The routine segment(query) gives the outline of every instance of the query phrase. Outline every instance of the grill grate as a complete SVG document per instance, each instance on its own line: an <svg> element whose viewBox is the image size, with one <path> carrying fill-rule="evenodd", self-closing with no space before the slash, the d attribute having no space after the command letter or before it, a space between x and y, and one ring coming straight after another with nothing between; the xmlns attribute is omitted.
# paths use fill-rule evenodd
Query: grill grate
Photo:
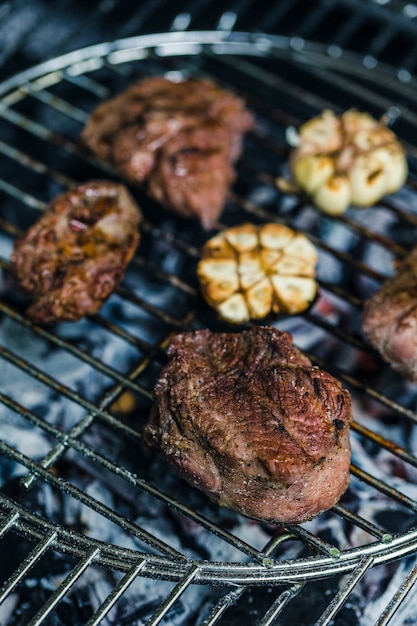
<svg viewBox="0 0 417 626"><path fill-rule="evenodd" d="M383 421L397 420L404 432L411 433L417 419L413 390L379 361L362 341L357 324L364 286L378 284L389 270L391 259L405 254L416 219L417 146L411 140L416 127L414 77L403 83L389 67L299 39L221 31L164 33L97 45L45 63L1 84L0 128L2 267L5 276L1 307L3 342L0 353L7 379L22 376L23 383L0 394L4 423L18 420L24 431L42 435L49 444L42 452L23 442L10 442L7 431L0 442L0 454L5 464L4 494L0 496L1 536L3 544L21 536L30 547L6 578L0 596L4 608L40 565L64 554L72 565L44 599L21 623L43 624L90 571L100 567L112 573L114 586L91 609L83 623L160 623L168 616L174 625L194 588L215 588L200 624L230 623L230 607L239 605L255 586L273 590L256 624L272 624L307 591L310 582L324 581L334 592L332 601L310 617L317 624L329 624L371 569L415 554L417 545L416 502L411 486L417 461L412 449L379 429L378 420L357 419L352 436L357 445L386 451L394 469L400 462L410 474L401 480L370 465L352 464L352 488L332 511L322 516L331 525L337 520L345 535L334 538L314 523L278 530L259 528L211 505L173 477L160 460L142 459L140 429L151 407L153 382L164 359L164 350L175 332L206 326L223 327L199 301L195 270L199 249L206 236L197 226L166 214L137 190L133 190L145 212L144 239L122 285L97 316L76 324L42 330L24 317L24 304L8 285L8 254L13 238L34 221L54 192L92 176L115 176L81 147L77 138L90 109L102 99L143 75L170 72L206 75L244 95L258 116L259 130L249 137L237 182L219 228L247 220L284 222L303 230L317 246L322 258L318 269L323 303L298 319L278 319L277 326L293 331L295 343L305 349L314 362L335 374L351 389L357 405L377 406ZM289 124L297 124L326 106L340 110L354 105L378 116L388 112L410 155L410 176L406 188L374 209L395 231L381 231L369 210L350 212L334 220L320 215L303 199L289 198L278 191L273 180L284 171L287 153L285 130ZM163 597L128 621L113 621L124 596L141 579L163 589ZM380 524L361 513L356 497L364 484L370 497L399 512L398 520ZM407 596L417 574L413 560L377 622L385 625ZM64 497L82 512L89 528L76 528L56 508ZM171 540L157 523L163 514L186 540ZM117 405L123 397L134 399L134 417L121 413ZM39 400L44 394L62 403L55 414ZM104 540L100 532L104 519L114 528ZM70 368L71 375L60 374L59 358ZM50 353L58 355L51 366L44 358ZM203 548L206 543L213 549L209 559ZM89 487L92 481L101 487L93 493ZM339 591L335 582L346 576ZM107 488L116 500L106 500ZM195 546L195 534L204 538Z"/></svg>

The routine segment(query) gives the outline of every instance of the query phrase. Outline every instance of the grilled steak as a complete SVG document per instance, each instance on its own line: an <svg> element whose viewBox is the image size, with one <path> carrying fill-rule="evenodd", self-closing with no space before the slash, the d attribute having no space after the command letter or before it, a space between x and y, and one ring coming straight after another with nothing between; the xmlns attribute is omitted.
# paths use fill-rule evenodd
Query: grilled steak
<svg viewBox="0 0 417 626"><path fill-rule="evenodd" d="M396 274L386 280L378 291L365 301L362 322L363 332L371 344L392 367L408 379L417 382L417 247L415 247L404 261L399 264Z"/></svg>
<svg viewBox="0 0 417 626"><path fill-rule="evenodd" d="M124 92L98 106L92 114L82 133L82 140L97 155L114 166L123 177L132 183L141 184L147 181L149 194L159 202L184 216L199 218L204 228L211 228L222 211L229 189L235 178L234 164L241 154L242 144L242 135L254 125L253 117L246 109L242 100L208 80L192 79L176 82L160 77L151 77L131 86Z"/></svg>
<svg viewBox="0 0 417 626"><path fill-rule="evenodd" d="M235 173L230 160L227 156L229 134L225 127L217 123L208 122L203 125L185 129L161 148L160 155L149 181L149 194L163 205L176 208L186 217L199 216L203 226L207 229L214 225L223 207L229 189L235 178Z"/></svg>
<svg viewBox="0 0 417 626"><path fill-rule="evenodd" d="M347 487L349 478L350 450L349 430L351 419L350 394L329 374L313 366L308 358L292 344L290 334L267 326L237 333L214 333L204 330L176 335L168 350L169 360L155 386L156 404L144 432L146 443L163 453L181 476L221 504L250 517L275 523L295 523L308 520L335 505Z"/></svg>
<svg viewBox="0 0 417 626"><path fill-rule="evenodd" d="M70 321L77 320L86 314L95 314L122 278L126 267L133 255L139 242L140 210L124 186L107 181L91 181L58 196L53 200L38 222L33 225L24 236L16 241L11 259L12 268L22 287L33 295L34 301L27 311L28 316L38 323L50 324L60 320Z"/></svg>

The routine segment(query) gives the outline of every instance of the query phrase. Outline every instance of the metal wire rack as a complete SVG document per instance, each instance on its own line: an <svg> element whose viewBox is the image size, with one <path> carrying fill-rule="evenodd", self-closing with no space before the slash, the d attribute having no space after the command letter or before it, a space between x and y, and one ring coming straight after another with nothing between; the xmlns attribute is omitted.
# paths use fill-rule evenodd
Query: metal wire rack
<svg viewBox="0 0 417 626"><path fill-rule="evenodd" d="M367 485L371 493L401 510L410 519L406 531L392 523L381 526L360 514L350 490L328 516L343 520L343 527L362 531L356 544L339 544L311 531L309 525L289 527L273 533L262 547L226 527L218 511L181 486L170 493L169 485L149 472L141 459L141 427L152 404L152 387L171 337L179 331L205 326L222 327L200 301L195 273L200 247L207 235L197 225L173 217L155 205L139 190L133 190L144 210L143 241L122 285L99 314L72 327L40 328L25 318L23 300L5 285L0 305L3 321L35 346L33 351L4 337L0 350L4 369L60 399L66 411L76 414L68 429L35 404L29 407L23 397L2 390L0 400L6 415L43 434L51 446L41 454L34 449L0 440L0 458L18 468L19 488L15 494L0 493L1 541L5 544L17 534L33 546L4 582L0 595L3 603L52 552L71 556L75 565L25 624L44 624L83 575L93 567L101 567L120 574L113 589L88 618L88 626L103 622L138 577L172 583L163 600L148 618L146 624L160 624L193 585L214 586L222 590L204 618L204 625L219 623L250 588L272 586L275 594L258 623L263 626L275 622L308 582L345 575L344 584L313 623L330 624L370 568L404 558L417 552L416 501L388 475L352 464L352 481ZM363 342L358 329L362 283L379 284L390 268L376 266L365 251L382 251L384 259L404 256L410 243L409 234L417 222L416 185L416 78L398 74L388 66L296 38L220 30L191 32L177 31L131 38L86 48L52 60L13 77L0 85L1 230L6 243L0 261L4 276L8 277L8 251L14 238L33 221L54 193L89 177L115 177L115 173L96 160L78 143L79 133L94 105L137 78L157 73L205 74L244 96L260 123L248 139L237 182L218 228L243 221L282 221L305 231L319 249L322 260L319 273L322 301L331 303L332 311L318 305L301 317L302 326L292 319L278 319L276 325L292 329L296 345L312 334L319 337L308 352L314 362L333 372L361 403L375 403L409 429L417 419L407 385L391 372L394 382L387 389L375 382L374 374L389 371ZM303 198L289 197L278 190L274 179L284 172L288 151L284 132L327 106L339 110L354 106L378 115L387 114L407 149L411 171L405 190L379 204L374 214L389 215L395 232L382 232L369 211L351 211L336 219L321 215ZM77 466L130 501L144 497L192 524L219 544L230 547L233 558L211 560L179 546L111 505L73 479L71 468ZM35 494L45 486L90 510L93 522L88 534L70 526L56 514L47 515L37 504L28 505L25 493ZM355 420L352 437L366 445L383 450L412 470L417 464L413 451L360 420ZM42 365L46 349L87 368L95 385L91 394ZM415 564L380 616L378 624L387 624L405 599L417 576ZM102 540L93 523L106 518L127 541ZM97 347L107 335L116 340L121 359L108 361ZM292 558L280 558L280 550L291 541L302 544L307 552ZM117 402L127 395L135 399L134 417L121 415ZM361 356L370 365L371 373L354 368ZM328 264L335 266L341 281L328 276ZM109 437L118 443L116 455L107 444ZM330 354L321 347L327 343L331 346Z"/></svg>

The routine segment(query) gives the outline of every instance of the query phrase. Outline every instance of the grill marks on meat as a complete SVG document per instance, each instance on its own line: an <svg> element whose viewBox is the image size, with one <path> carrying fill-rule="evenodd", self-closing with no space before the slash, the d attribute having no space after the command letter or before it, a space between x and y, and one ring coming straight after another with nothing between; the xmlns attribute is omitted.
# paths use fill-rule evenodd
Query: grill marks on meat
<svg viewBox="0 0 417 626"><path fill-rule="evenodd" d="M121 280L127 265L133 256L139 242L139 227L142 213L124 186L107 181L90 181L58 196L52 201L40 219L27 232L24 236L16 241L11 259L12 268L22 287L34 296L34 302L26 312L34 322L48 324L60 321L75 321L87 314L95 314Z"/></svg>
<svg viewBox="0 0 417 626"><path fill-rule="evenodd" d="M199 218L204 228L209 229L213 226L223 209L229 190L235 179L234 164L241 154L243 134L254 127L254 119L245 107L243 101L230 92L219 87L210 81L202 79L190 79L175 83L162 77L151 77L131 86L127 90L113 98L104 102L95 109L82 133L82 140L97 155L114 166L125 179L136 184L148 183L148 192L158 202L184 216Z"/></svg>
<svg viewBox="0 0 417 626"><path fill-rule="evenodd" d="M362 319L362 327L365 335L370 343L393 368L408 379L417 382L417 247L415 247L404 261L399 264L396 274L386 280L378 291L365 301Z"/></svg>
<svg viewBox="0 0 417 626"><path fill-rule="evenodd" d="M214 333L204 330L176 335L168 351L169 360L155 386L155 406L144 432L146 443L164 454L180 475L218 502L253 518L279 523L295 523L309 519L332 507L347 488L349 478L350 452L349 430L351 419L350 394L329 374L313 366L308 358L292 344L291 334L270 327L257 327L240 333Z"/></svg>

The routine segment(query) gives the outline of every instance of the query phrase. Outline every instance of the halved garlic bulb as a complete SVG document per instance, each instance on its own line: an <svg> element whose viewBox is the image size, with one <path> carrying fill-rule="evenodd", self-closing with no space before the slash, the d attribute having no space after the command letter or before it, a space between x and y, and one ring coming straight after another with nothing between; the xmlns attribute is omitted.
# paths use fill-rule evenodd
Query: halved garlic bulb
<svg viewBox="0 0 417 626"><path fill-rule="evenodd" d="M248 223L222 231L204 244L197 270L203 296L210 306L215 308L220 318L232 324L239 324L254 319L263 319L271 313L298 313L306 309L312 302L316 296L318 288L315 278L315 268L318 256L315 246L305 235L284 225L272 223L257 225Z"/></svg>
<svg viewBox="0 0 417 626"><path fill-rule="evenodd" d="M384 195L397 191L406 181L408 170L407 159L403 148L396 136L382 121L375 120L371 114L350 110L337 117L331 110L324 110L322 114L306 122L299 130L299 144L292 152L290 158L290 167L295 183L310 196L317 207L329 214L339 214L344 212L350 204L360 207L371 206L380 200Z"/></svg>

